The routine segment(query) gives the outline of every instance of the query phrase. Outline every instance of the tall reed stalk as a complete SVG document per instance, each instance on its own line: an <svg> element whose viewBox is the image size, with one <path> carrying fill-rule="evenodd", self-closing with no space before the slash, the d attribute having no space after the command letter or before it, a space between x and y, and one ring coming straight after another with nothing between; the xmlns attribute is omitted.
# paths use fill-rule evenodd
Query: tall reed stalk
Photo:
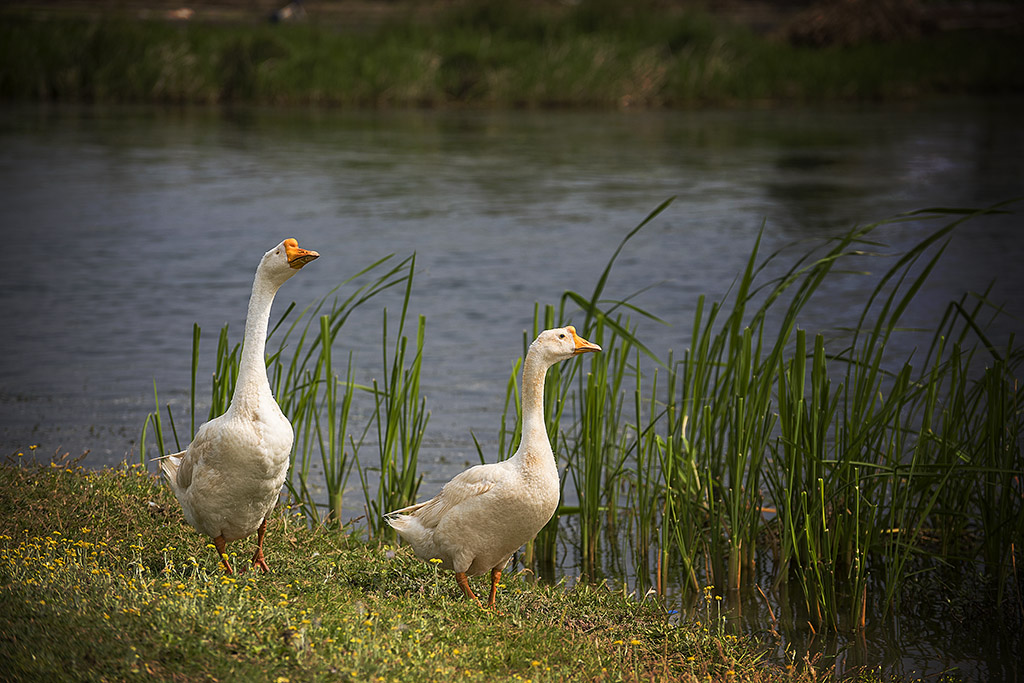
<svg viewBox="0 0 1024 683"><path fill-rule="evenodd" d="M394 541L397 537L383 517L387 512L414 504L422 476L418 471L418 454L429 417L425 399L420 396L420 374L425 331L425 317L419 316L414 348L410 348L408 339L404 334L413 281L413 268L410 267L394 345L389 362L388 343L388 311L384 309L382 331L382 356L383 382L373 381L374 407L370 422L375 430L378 461L378 466L364 465L356 458L365 501L367 522L371 536ZM371 472L376 472L376 494L372 493Z"/></svg>

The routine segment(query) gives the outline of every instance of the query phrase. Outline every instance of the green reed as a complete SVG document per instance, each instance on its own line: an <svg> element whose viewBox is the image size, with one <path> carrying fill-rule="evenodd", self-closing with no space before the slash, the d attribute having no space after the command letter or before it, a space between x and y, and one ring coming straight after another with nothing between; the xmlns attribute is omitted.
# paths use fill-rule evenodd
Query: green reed
<svg viewBox="0 0 1024 683"><path fill-rule="evenodd" d="M285 331L276 351L269 357L268 375L279 405L292 422L295 435L290 478L285 482L291 499L313 521L321 520L320 508L326 507L328 520L340 527L342 522L343 494L350 473L369 426L358 427L350 424L352 404L357 393L375 394L369 387L355 382L354 358L349 354L343 379L334 369L334 346L350 317L368 302L392 288L404 286L406 300L411 289L415 260L414 255L390 266L389 256L373 263L333 288L319 301L285 327L287 317L294 305L288 309L271 331L268 339L273 339L279 328ZM323 483L326 490L326 504L316 486L311 486L311 467L317 456L323 473ZM355 287L342 299L340 293L350 286ZM288 363L284 363L284 352L290 350Z"/></svg>
<svg viewBox="0 0 1024 683"><path fill-rule="evenodd" d="M415 503L422 476L418 471L418 454L430 415L426 408L426 400L420 394L420 375L426 323L423 316L419 316L414 347L410 348L408 339L404 334L409 302L412 291L414 258L410 267L395 340L389 363L388 342L388 310L383 311L382 340L383 382L373 381L374 408L370 420L376 435L378 466L364 466L356 459L365 502L367 522L371 536L395 540L398 536L383 519L386 513ZM373 494L369 473L377 472L377 490Z"/></svg>
<svg viewBox="0 0 1024 683"><path fill-rule="evenodd" d="M577 509L585 567L592 575L601 531L605 525L615 525L618 512L618 484L628 452L624 441L626 434L619 429L624 395L621 389L629 351L628 342L620 345L618 336L605 336L603 325L599 322L584 336L602 346L605 358L598 363L581 361L582 368L576 375L575 391L570 394L568 407L579 420L574 426L574 439L562 439L566 450L567 476L573 483L578 503Z"/></svg>
<svg viewBox="0 0 1024 683"><path fill-rule="evenodd" d="M384 513L414 504L422 477L417 468L419 450L429 417L424 398L420 396L419 381L425 326L425 319L421 316L419 320L413 356L407 368L406 361L409 351L408 338L401 335L401 325L392 358L390 372L386 371L383 384L373 381L374 407L371 420L376 432L377 453L379 465L364 467L359 463L359 473L363 488L369 532L375 537L388 536L392 541L396 537L383 520ZM371 470L378 473L376 495L371 495L368 474ZM385 310L383 336L387 340L387 314ZM384 362L387 369L387 353L385 349Z"/></svg>
<svg viewBox="0 0 1024 683"><path fill-rule="evenodd" d="M780 419L774 391L779 366L791 346L798 315L813 293L857 236L851 233L821 257L803 256L782 275L763 285L757 285L757 276L780 256L778 251L759 264L760 234L736 284L731 306L722 301L707 305L704 296L697 299L689 349L684 353L678 378L666 400L666 414L671 416L665 438L679 463L667 463L670 472L686 472L696 467L700 491L693 485L666 488L672 510L688 520L699 510L712 531L704 538L710 582L734 590L744 584L743 576L753 567L758 535L763 529L764 477L772 476L766 462ZM696 545L690 539L680 548L693 564ZM788 301L780 316L774 314L773 305Z"/></svg>
<svg viewBox="0 0 1024 683"><path fill-rule="evenodd" d="M667 208L673 200L663 202L623 237L611 256L588 298L575 291L566 291L561 298L559 324L569 320L567 308L572 303L585 315L579 329L584 337L602 346L603 351L578 364L588 369L576 374L576 391L568 396L572 409L572 438L562 438L567 445L567 478L572 478L578 503L575 511L579 517L581 552L588 573L592 576L600 542L601 531L604 527L613 548L616 544L621 505L618 497L625 487L628 494L629 453L637 448L630 444L629 438L637 439L624 420L624 408L631 403L625 387L626 378L632 376L639 382L639 354L661 363L640 341L629 313L659 323L663 322L651 313L630 303L643 289L621 300L605 300L604 293L614 263L630 240Z"/></svg>
<svg viewBox="0 0 1024 683"><path fill-rule="evenodd" d="M308 380L301 388L293 409L293 423L304 427L296 430L296 440L293 447L292 474L287 483L292 500L297 501L312 520L320 519L316 491L310 487L310 468L314 460L314 452L319 451L327 497L328 521L338 525L342 523L343 495L354 457L362 443L362 434L357 441L350 431L349 420L353 398L359 388L353 380L353 357L349 352L346 372L343 381L334 371L333 344L324 344L313 373L305 373ZM319 318L321 339L330 338L330 315L324 315Z"/></svg>
<svg viewBox="0 0 1024 683"><path fill-rule="evenodd" d="M652 480L655 471L659 442L649 429L642 429L647 415L655 413L653 405L644 411L645 403L641 374L637 372L633 375L634 384L632 392L632 419L637 431L631 444L623 452L633 469L624 473L623 482L625 489L624 509L628 531L634 540L632 549L634 567L649 568L656 529L652 523L658 513L659 500L653 487L639 485ZM638 589L643 590L653 586L648 576L648 571L637 572ZM658 374L654 371L652 394L657 392ZM657 573L654 584L661 591L660 572ZM639 351L634 351L634 365L639 368Z"/></svg>

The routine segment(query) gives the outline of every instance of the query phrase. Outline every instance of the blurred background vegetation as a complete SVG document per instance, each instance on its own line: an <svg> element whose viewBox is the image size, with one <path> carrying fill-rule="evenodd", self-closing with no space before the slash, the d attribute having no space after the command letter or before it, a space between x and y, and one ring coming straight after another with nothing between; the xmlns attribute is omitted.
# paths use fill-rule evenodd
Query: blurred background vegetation
<svg viewBox="0 0 1024 683"><path fill-rule="evenodd" d="M246 103L337 106L662 107L768 102L887 100L942 95L1021 93L1024 89L1024 72L1018 41L1024 33L1024 3L1017 1L970 5L914 0L739 0L537 1L509 3L498 0L319 0L216 0L212 1L48 0L7 3L0 11L0 98L11 100L180 103Z"/></svg>

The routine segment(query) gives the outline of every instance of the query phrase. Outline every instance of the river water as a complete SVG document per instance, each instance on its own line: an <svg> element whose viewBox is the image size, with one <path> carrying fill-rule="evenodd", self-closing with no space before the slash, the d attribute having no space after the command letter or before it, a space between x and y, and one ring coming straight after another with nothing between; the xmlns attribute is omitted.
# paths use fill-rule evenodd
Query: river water
<svg viewBox="0 0 1024 683"><path fill-rule="evenodd" d="M639 336L660 355L683 351L698 294L721 299L743 265L763 223L765 252L932 205L980 207L1024 195L1024 101L998 101L861 107L652 112L373 112L4 106L0 111L0 218L8 257L0 271L0 456L90 452L84 463L96 467L134 458L144 417L153 407L153 386L180 411L188 399L192 323L202 326L200 383L209 373L217 330L226 323L239 340L254 269L262 253L288 235L323 256L281 288L274 316L293 300L303 307L378 257L416 253L417 271L410 311L428 321L422 387L432 414L420 462L425 496L477 457L471 432L489 449L495 445L506 382L537 302L556 304L565 289L590 293L619 240L664 199L676 200L626 246L610 277L605 296L616 299L655 284L635 301L670 324L643 323ZM1024 317L1024 238L1019 217L994 215L963 225L907 320L908 326L933 327L950 299L996 282L991 298ZM809 308L804 327L828 329L851 323L872 286L868 277L838 277ZM381 305L395 311L401 303L396 293L347 326L338 347L356 352L357 367L379 367ZM885 227L876 237L896 245L909 244L939 224Z"/></svg>

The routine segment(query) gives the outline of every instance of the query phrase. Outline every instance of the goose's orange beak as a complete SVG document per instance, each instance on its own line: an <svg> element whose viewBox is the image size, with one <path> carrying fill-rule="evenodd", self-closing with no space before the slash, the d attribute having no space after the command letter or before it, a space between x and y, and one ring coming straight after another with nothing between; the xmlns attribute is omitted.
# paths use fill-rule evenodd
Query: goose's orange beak
<svg viewBox="0 0 1024 683"><path fill-rule="evenodd" d="M598 352L602 351L601 347L580 337L573 326L569 326L566 328L572 335L575 347L573 355L577 355L588 352Z"/></svg>
<svg viewBox="0 0 1024 683"><path fill-rule="evenodd" d="M286 256L290 267L296 269L301 269L303 266L319 257L319 253L315 251L300 248L294 238L290 238L285 241Z"/></svg>

